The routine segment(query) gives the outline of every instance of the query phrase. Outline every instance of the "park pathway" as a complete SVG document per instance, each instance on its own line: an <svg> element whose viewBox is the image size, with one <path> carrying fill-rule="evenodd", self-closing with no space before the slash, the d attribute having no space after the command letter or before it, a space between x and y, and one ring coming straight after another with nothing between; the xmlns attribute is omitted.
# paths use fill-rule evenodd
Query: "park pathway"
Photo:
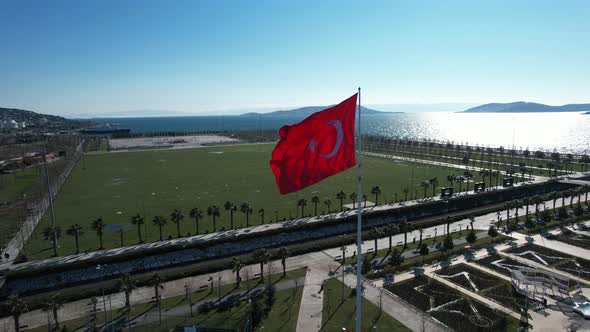
<svg viewBox="0 0 590 332"><path fill-rule="evenodd" d="M329 267L326 265L317 265L319 266L308 267L305 279L305 282L302 295L297 324L296 332L318 331L321 329L322 323L323 297L323 284L325 280L330 278L329 271Z"/></svg>

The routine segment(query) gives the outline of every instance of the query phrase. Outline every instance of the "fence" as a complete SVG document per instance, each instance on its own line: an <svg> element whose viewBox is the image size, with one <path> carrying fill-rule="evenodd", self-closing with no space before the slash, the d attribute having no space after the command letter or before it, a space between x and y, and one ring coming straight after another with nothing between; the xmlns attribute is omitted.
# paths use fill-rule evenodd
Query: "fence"
<svg viewBox="0 0 590 332"><path fill-rule="evenodd" d="M27 211L27 216L17 232L9 241L5 249L3 250L4 258L9 261L15 261L29 238L33 233L49 206L49 200L47 194L45 194L29 206L25 206L25 210ZM62 172L52 179L51 184L51 189L52 197L56 197L59 191L75 166L82 156L82 148L83 142L80 142L75 149L73 157L67 162Z"/></svg>

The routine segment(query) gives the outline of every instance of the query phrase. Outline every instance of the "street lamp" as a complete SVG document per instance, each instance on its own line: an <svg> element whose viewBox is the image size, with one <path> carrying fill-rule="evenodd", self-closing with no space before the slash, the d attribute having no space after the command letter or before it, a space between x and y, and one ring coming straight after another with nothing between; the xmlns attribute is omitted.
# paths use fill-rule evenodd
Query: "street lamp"
<svg viewBox="0 0 590 332"><path fill-rule="evenodd" d="M108 320L107 316L106 301L104 291L104 285L102 285L103 277L102 267L105 265L97 264L96 269L99 273L100 278L99 279L101 283L101 288L103 303L103 307L105 323L108 327L107 320Z"/></svg>

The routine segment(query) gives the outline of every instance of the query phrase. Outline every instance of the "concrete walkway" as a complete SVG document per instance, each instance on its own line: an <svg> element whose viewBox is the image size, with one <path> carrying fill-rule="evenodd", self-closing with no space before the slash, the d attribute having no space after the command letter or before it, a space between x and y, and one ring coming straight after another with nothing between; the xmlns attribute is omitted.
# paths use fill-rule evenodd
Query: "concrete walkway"
<svg viewBox="0 0 590 332"><path fill-rule="evenodd" d="M323 284L325 280L330 278L328 269L324 266L314 266L312 267L308 267L305 280L299 312L296 331L300 332L315 331L319 331L322 325L323 295Z"/></svg>

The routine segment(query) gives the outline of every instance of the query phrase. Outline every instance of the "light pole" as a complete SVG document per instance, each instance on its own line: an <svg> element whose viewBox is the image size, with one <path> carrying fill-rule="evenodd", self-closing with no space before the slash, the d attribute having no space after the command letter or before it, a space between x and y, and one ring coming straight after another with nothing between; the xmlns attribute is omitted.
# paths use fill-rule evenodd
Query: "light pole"
<svg viewBox="0 0 590 332"><path fill-rule="evenodd" d="M219 273L218 276L218 298L220 301L221 297L221 273Z"/></svg>
<svg viewBox="0 0 590 332"><path fill-rule="evenodd" d="M105 324L107 324L107 320L108 320L107 316L106 301L104 291L104 285L102 285L103 278L102 267L99 263L96 267L96 270L99 271L100 278L99 279L101 283L101 288L103 303L103 310L104 314Z"/></svg>

